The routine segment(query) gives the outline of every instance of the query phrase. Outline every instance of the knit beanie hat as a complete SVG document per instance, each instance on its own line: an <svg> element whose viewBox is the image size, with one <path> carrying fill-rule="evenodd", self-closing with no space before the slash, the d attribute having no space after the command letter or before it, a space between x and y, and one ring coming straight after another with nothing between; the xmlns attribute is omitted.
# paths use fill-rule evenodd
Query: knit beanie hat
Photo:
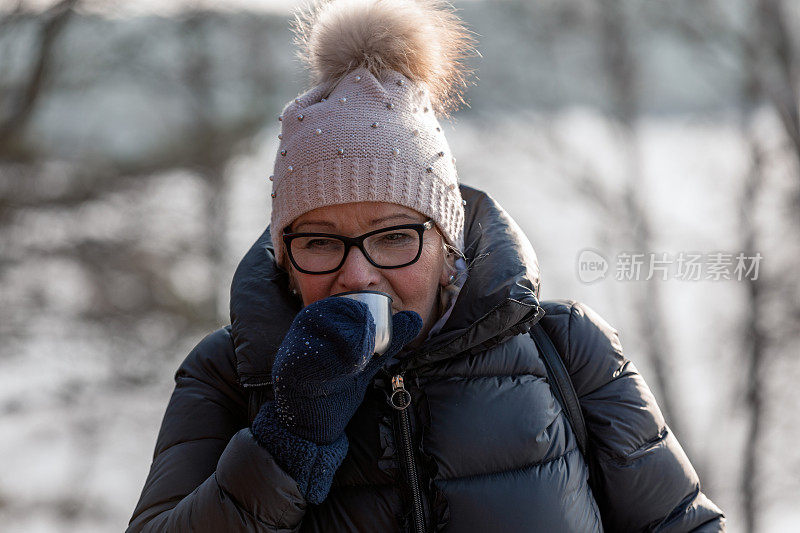
<svg viewBox="0 0 800 533"><path fill-rule="evenodd" d="M278 119L281 123L280 145L273 172L271 235L277 262L285 265L282 233L299 215L324 206L368 201L393 203L408 207L433 219L449 245L463 249L464 208L458 187L455 161L436 115L445 115L463 101L462 95L469 72L461 62L471 54L473 39L448 4L437 0L335 0L322 2L297 15L294 29L301 48L300 55L310 68L314 86L287 104Z"/></svg>

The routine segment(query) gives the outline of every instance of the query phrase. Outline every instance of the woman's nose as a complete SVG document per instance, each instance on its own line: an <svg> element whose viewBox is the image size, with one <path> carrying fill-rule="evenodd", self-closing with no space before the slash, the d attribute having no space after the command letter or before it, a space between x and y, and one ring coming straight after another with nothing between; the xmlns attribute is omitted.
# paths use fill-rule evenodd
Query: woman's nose
<svg viewBox="0 0 800 533"><path fill-rule="evenodd" d="M341 285L343 291L363 290L374 286L378 284L381 276L378 269L369 262L358 247L352 247L349 251L344 263L338 272L337 282Z"/></svg>

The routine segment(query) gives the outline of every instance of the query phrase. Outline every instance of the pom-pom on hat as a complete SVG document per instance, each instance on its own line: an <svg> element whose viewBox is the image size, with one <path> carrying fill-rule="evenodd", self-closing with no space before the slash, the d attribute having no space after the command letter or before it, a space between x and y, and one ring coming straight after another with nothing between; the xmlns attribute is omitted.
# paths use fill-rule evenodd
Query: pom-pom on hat
<svg viewBox="0 0 800 533"><path fill-rule="evenodd" d="M432 218L450 246L463 249L464 211L458 185L454 159L435 113L445 115L460 103L469 73L462 61L472 54L473 39L448 4L437 0L335 0L318 3L307 12L299 12L294 22L301 58L308 64L314 86L287 104L279 118L281 122L280 146L273 173L271 235L277 261L285 265L282 233L299 215L324 206L366 201L387 202L406 206Z"/></svg>

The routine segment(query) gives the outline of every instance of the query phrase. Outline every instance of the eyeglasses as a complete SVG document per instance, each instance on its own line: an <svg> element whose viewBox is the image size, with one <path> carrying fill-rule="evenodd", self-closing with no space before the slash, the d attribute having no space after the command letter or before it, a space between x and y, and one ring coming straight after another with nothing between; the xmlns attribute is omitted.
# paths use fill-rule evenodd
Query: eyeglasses
<svg viewBox="0 0 800 533"><path fill-rule="evenodd" d="M421 255L424 232L434 226L432 219L423 223L398 225L375 230L353 238L339 235L323 233L284 233L282 237L291 262L298 271L308 274L327 274L337 271L344 263L351 247L356 246L373 266L383 269L401 268L415 263Z"/></svg>

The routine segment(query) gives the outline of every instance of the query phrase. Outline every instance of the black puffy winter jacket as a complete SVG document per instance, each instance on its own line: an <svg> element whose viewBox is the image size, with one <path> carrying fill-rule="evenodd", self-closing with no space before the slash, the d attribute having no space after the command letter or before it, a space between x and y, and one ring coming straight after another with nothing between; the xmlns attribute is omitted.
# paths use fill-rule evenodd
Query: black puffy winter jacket
<svg viewBox="0 0 800 533"><path fill-rule="evenodd" d="M232 325L210 334L190 353L175 375L176 386L163 420L150 472L128 531L419 531L485 532L723 531L723 513L701 492L698 477L658 409L654 397L632 363L623 356L616 331L587 306L570 301L538 302L539 274L535 253L519 228L494 201L482 193L463 186L462 193L467 202L466 235L471 271L445 327L420 349L378 375L346 431L351 445L327 498L319 507L305 501L293 480L254 439L248 426L261 401L270 398L270 362L300 304L287 293L286 275L274 265L266 231L245 257L235 275L231 295ZM527 331L539 319L564 358L581 403L598 469L593 478L596 494L589 489L587 469L567 420L550 390L542 361ZM403 411L392 408L386 398L399 374L413 402Z"/></svg>

